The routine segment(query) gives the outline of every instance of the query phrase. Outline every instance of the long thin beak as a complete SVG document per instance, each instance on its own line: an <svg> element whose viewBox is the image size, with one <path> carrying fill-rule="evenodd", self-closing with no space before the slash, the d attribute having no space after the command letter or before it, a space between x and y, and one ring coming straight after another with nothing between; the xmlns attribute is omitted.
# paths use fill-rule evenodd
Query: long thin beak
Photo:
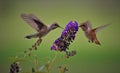
<svg viewBox="0 0 120 73"><path fill-rule="evenodd" d="M81 25L78 26L81 27Z"/></svg>
<svg viewBox="0 0 120 73"><path fill-rule="evenodd" d="M59 26L58 25L59 28L64 29L63 27Z"/></svg>

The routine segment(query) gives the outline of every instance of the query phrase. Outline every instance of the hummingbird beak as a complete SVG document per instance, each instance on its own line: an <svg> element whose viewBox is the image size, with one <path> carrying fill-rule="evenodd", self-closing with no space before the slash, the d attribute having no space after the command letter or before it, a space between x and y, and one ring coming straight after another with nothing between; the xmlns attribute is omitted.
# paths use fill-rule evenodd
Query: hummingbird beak
<svg viewBox="0 0 120 73"><path fill-rule="evenodd" d="M78 26L81 27L81 26L82 25Z"/></svg>
<svg viewBox="0 0 120 73"><path fill-rule="evenodd" d="M59 28L64 29L63 27L59 26L58 25Z"/></svg>
<svg viewBox="0 0 120 73"><path fill-rule="evenodd" d="M59 27L59 28L64 29L63 27Z"/></svg>

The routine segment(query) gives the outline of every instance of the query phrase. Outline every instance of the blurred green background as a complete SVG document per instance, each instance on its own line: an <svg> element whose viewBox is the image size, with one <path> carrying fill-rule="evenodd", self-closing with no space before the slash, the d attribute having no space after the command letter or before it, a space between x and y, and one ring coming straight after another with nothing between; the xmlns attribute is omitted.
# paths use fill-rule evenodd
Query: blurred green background
<svg viewBox="0 0 120 73"><path fill-rule="evenodd" d="M118 0L63 0L13 0L0 0L0 72L3 73L8 73L9 71L9 66L10 64L9 57L14 57L18 55L22 56L23 51L30 47L37 40L35 39L27 40L23 37L25 36L32 33L36 32L35 30L31 28L28 24L21 19L20 14L23 13L27 13L27 14L31 13L35 15L43 21L44 23L49 24L53 23L54 22L58 22L63 28L70 20L75 20L79 23L81 23L88 20L91 21L93 27L96 27L105 24L110 23L111 25L103 30L102 30L97 34L98 38L101 43L101 46L96 45L94 44L88 43L88 41L84 35L80 28L77 34L76 39L72 44L71 43L70 50L74 50L74 48L77 52L77 55L62 63L68 64L69 71L66 73L120 73L120 23L120 1ZM55 31L50 32L44 39L42 43L38 48L39 48L39 50L35 52L39 57L39 58L43 58L47 56L53 57L55 53L55 52L50 50L50 48L54 40L59 37L62 31L61 29L55 29ZM58 73L55 69L53 72Z"/></svg>

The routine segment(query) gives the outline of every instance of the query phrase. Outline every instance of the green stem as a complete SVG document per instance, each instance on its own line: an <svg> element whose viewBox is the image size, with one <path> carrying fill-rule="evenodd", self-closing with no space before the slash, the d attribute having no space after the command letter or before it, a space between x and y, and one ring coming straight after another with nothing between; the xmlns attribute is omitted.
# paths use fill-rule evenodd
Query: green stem
<svg viewBox="0 0 120 73"><path fill-rule="evenodd" d="M57 51L54 57L50 63L48 68L48 72L51 70L52 66L56 59L59 52L60 51Z"/></svg>
<svg viewBox="0 0 120 73"><path fill-rule="evenodd" d="M34 63L35 67L36 72L38 69L38 58L35 54L35 56Z"/></svg>

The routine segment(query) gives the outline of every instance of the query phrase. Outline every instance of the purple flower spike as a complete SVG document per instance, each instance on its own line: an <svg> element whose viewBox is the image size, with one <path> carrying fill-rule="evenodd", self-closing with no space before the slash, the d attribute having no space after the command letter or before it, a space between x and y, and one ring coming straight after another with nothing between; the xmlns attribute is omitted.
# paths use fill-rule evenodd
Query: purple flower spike
<svg viewBox="0 0 120 73"><path fill-rule="evenodd" d="M51 48L51 50L56 50L56 46L55 48L54 44Z"/></svg>
<svg viewBox="0 0 120 73"><path fill-rule="evenodd" d="M70 24L66 26L66 30L68 27L68 31L69 30L73 27L71 23L67 23Z"/></svg>
<svg viewBox="0 0 120 73"><path fill-rule="evenodd" d="M78 31L78 23L75 21L73 21L71 22L73 27L75 31Z"/></svg>
<svg viewBox="0 0 120 73"><path fill-rule="evenodd" d="M63 37L66 37L68 33L68 31L63 31L62 34Z"/></svg>
<svg viewBox="0 0 120 73"><path fill-rule="evenodd" d="M52 45L51 50L53 50L66 51L67 50L71 42L73 42L73 41L75 38L75 34L77 33L78 29L78 23L75 21L70 21L66 26L61 35L62 36L55 40L55 42L53 43L53 47Z"/></svg>

